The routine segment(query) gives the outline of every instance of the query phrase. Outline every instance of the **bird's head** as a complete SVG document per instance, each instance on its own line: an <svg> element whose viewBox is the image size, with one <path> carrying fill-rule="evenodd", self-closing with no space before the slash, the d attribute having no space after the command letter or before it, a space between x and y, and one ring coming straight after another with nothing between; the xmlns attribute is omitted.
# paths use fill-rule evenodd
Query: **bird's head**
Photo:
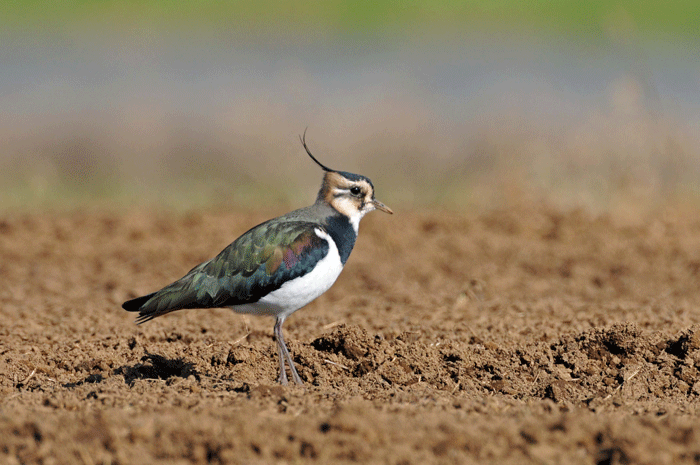
<svg viewBox="0 0 700 465"><path fill-rule="evenodd" d="M325 172L322 185L317 198L317 202L326 203L341 214L347 217L356 229L361 218L367 213L374 210L379 210L393 215L392 210L374 197L375 193L373 184L369 178L361 175L340 171L333 170L320 163L311 153L306 144L305 135L300 138L307 153Z"/></svg>

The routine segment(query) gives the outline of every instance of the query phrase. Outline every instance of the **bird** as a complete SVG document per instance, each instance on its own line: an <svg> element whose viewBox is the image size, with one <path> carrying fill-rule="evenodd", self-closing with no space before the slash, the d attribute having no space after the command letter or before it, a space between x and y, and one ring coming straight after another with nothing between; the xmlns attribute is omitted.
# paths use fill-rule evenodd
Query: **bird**
<svg viewBox="0 0 700 465"><path fill-rule="evenodd" d="M187 309L228 308L238 313L275 317L274 332L279 359L279 384L288 385L285 362L296 385L303 384L284 340L282 329L283 324L290 315L325 293L335 282L346 264L357 239L360 221L366 213L376 210L392 214L393 210L375 198L374 186L369 178L361 175L331 169L317 160L307 147L305 130L300 140L306 153L324 172L321 186L314 203L262 223L248 230L220 252L217 256L194 267L180 279L155 292L126 301L121 306L129 312L139 312L135 323L140 324L177 310Z"/></svg>

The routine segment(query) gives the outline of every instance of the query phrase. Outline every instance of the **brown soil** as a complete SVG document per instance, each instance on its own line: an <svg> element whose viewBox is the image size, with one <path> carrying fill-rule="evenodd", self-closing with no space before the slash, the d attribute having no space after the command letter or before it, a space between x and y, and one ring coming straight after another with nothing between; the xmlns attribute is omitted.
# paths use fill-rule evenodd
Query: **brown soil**
<svg viewBox="0 0 700 465"><path fill-rule="evenodd" d="M654 215L601 215L539 207L515 207L505 210L475 213L422 213L372 214L363 221L359 241L344 273L329 292L291 317L285 325L287 340L306 388L276 385L277 360L270 319L236 315L228 310L193 310L178 312L137 327L120 305L125 299L158 289L217 252L248 227L276 213L220 212L165 214L150 211L4 215L0 225L0 462L9 464L367 463L413 464L466 463L678 464L700 462L700 216L698 211L661 210Z"/></svg>

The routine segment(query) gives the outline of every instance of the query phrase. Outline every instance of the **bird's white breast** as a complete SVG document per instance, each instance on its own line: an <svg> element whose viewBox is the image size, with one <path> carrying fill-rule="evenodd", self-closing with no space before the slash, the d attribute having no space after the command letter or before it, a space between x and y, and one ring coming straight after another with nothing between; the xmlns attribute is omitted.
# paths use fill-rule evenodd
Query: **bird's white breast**
<svg viewBox="0 0 700 465"><path fill-rule="evenodd" d="M343 267L336 244L328 234L319 229L314 229L316 235L327 241L329 248L327 255L317 263L313 270L302 276L286 282L281 287L265 296L255 303L230 307L236 312L262 314L274 316L287 316L317 298L329 289L337 279Z"/></svg>

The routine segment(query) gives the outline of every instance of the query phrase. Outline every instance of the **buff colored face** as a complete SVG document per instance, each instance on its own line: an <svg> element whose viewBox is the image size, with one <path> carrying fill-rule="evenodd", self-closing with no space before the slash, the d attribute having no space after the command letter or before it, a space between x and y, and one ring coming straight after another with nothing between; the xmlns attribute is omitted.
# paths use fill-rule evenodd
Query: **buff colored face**
<svg viewBox="0 0 700 465"><path fill-rule="evenodd" d="M388 213L394 213L391 209L379 201L374 198L374 189L370 180L362 176L335 172L328 172L324 181L328 184L328 188L326 195L326 201L338 211L351 219L355 219L359 220L365 214L376 209Z"/></svg>

